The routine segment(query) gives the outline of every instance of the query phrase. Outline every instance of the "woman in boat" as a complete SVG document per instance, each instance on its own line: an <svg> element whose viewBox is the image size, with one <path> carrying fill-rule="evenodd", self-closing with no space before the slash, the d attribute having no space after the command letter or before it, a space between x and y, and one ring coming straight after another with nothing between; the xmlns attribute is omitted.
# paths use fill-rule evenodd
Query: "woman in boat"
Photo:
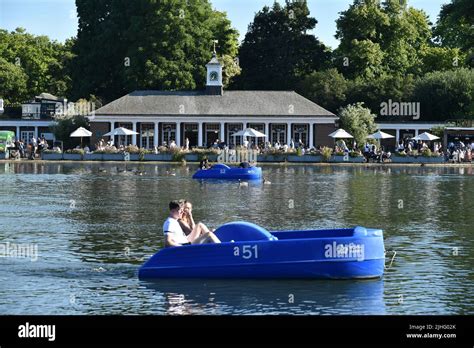
<svg viewBox="0 0 474 348"><path fill-rule="evenodd" d="M169 216L165 221L163 227L163 232L165 236L165 247L177 247L185 245L193 244L216 243L220 243L220 240L210 231L206 232L202 231L199 236L193 231L194 235L190 235L186 236L179 222L179 221L183 215L184 205L177 201L171 201L169 205L170 212Z"/></svg>
<svg viewBox="0 0 474 348"><path fill-rule="evenodd" d="M195 222L192 213L192 202L184 200L179 201L183 208L180 219L178 221L183 231L187 236L188 240L192 242L205 235L209 235L211 240L214 242L219 242L218 239L206 225L201 222L197 224Z"/></svg>

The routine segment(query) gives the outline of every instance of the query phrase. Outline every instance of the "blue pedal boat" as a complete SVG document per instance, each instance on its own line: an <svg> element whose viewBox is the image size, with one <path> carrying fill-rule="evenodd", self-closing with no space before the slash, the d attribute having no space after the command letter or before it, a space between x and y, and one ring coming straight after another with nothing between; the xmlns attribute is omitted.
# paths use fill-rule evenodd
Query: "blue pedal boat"
<svg viewBox="0 0 474 348"><path fill-rule="evenodd" d="M246 222L233 222L222 225L214 232L222 242L218 244L206 244L164 248L151 257L139 270L139 278L143 280L169 278L243 278L271 279L284 278L349 279L380 278L384 273L385 254L382 230L360 227L341 229L282 231L270 232L259 226Z"/></svg>
<svg viewBox="0 0 474 348"><path fill-rule="evenodd" d="M258 180L262 178L262 170L260 167L238 168L240 167L230 167L224 164L217 164L208 169L200 169L193 175L193 179L211 179L248 180Z"/></svg>

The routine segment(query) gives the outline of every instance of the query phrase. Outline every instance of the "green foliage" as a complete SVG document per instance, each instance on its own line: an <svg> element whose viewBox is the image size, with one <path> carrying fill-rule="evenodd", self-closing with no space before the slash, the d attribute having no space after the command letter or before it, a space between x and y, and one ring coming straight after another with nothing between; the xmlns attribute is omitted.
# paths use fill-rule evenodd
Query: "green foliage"
<svg viewBox="0 0 474 348"><path fill-rule="evenodd" d="M432 151L428 148L424 149L423 149L421 153L422 156L425 157L432 157Z"/></svg>
<svg viewBox="0 0 474 348"><path fill-rule="evenodd" d="M13 103L18 102L26 98L27 92L27 76L21 67L9 62L0 56L0 96L2 96L4 100L5 104Z"/></svg>
<svg viewBox="0 0 474 348"><path fill-rule="evenodd" d="M437 136L442 139L444 135L444 131L445 127L441 126L437 126L430 129L430 133L436 136Z"/></svg>
<svg viewBox="0 0 474 348"><path fill-rule="evenodd" d="M474 22L474 2L471 0L451 0L451 2L442 6L434 32L436 41L444 47L454 48L458 48L463 52L470 55L471 63L472 67L474 64L474 32L473 28Z"/></svg>
<svg viewBox="0 0 474 348"><path fill-rule="evenodd" d="M82 149L69 149L65 151L65 153L70 154L79 154L83 156L84 154L84 150Z"/></svg>
<svg viewBox="0 0 474 348"><path fill-rule="evenodd" d="M359 77L348 81L346 104L352 104L361 102L375 114L379 114L380 110L380 105L382 102L386 102L390 99L396 101L411 100L414 87L415 80L412 75L406 75L392 74L390 75L384 74L376 78L370 79Z"/></svg>
<svg viewBox="0 0 474 348"><path fill-rule="evenodd" d="M71 58L71 54L69 50L70 41L63 44L51 40L46 36L36 36L26 33L25 29L17 28L15 31L9 32L0 28L0 95L9 103L23 102L28 99L43 92L48 92L60 96L65 96L69 89L71 80L66 71L66 66Z"/></svg>
<svg viewBox="0 0 474 348"><path fill-rule="evenodd" d="M242 72L233 87L244 89L283 90L295 89L301 77L326 66L329 61L329 54L327 49L313 34L307 33L314 29L317 23L316 19L310 16L306 0L296 1L285 0L285 7L276 2L271 8L266 6L256 14L253 22L249 25L249 29L241 46L239 56Z"/></svg>
<svg viewBox="0 0 474 348"><path fill-rule="evenodd" d="M422 119L436 120L443 121L450 119L460 118L473 119L474 115L474 70L466 68L459 68L447 71L439 71L426 74L416 82L413 99L420 102Z"/></svg>
<svg viewBox="0 0 474 348"><path fill-rule="evenodd" d="M329 111L336 112L339 107L345 103L346 99L346 95L348 88L348 81L334 68L321 71L316 71L308 75L302 82L299 87L299 92L309 99L317 103Z"/></svg>
<svg viewBox="0 0 474 348"><path fill-rule="evenodd" d="M333 151L334 150L328 147L323 147L321 151L321 154L324 162L328 162L330 159L332 155Z"/></svg>
<svg viewBox="0 0 474 348"><path fill-rule="evenodd" d="M421 52L422 66L422 72L425 73L436 71L441 71L450 70L457 67L461 67L465 65L464 60L465 62L466 56L458 48L454 48L440 47L429 46L424 48Z"/></svg>
<svg viewBox="0 0 474 348"><path fill-rule="evenodd" d="M139 147L135 145L129 144L124 148L124 152L127 152L131 154L138 154L140 152L140 148Z"/></svg>
<svg viewBox="0 0 474 348"><path fill-rule="evenodd" d="M431 34L428 18L424 12L407 6L406 1L394 0L386 0L382 2L378 0L355 0L348 10L342 12L337 22L336 38L340 39L340 45L335 53L338 68L347 76L352 77L374 78L385 73L395 73L403 75L410 73L419 74L421 65L420 49L428 45Z"/></svg>
<svg viewBox="0 0 474 348"><path fill-rule="evenodd" d="M75 146L80 145L80 138L71 138L70 134L78 128L83 127L87 129L89 128L89 122L87 118L83 116L72 116L74 117L69 117L58 119L56 124L50 128L55 136L57 140L63 141L63 148L67 149L77 147ZM85 137L83 140L83 145L89 140Z"/></svg>
<svg viewBox="0 0 474 348"><path fill-rule="evenodd" d="M91 94L98 95L108 102L132 90L142 89L177 90L203 88L205 84L205 64L211 59L213 38L219 40L217 50L220 55L229 56L233 59L237 55L238 34L224 13L213 10L208 0L198 1L175 0L163 1L137 1L132 3L128 1L108 1L83 0L76 1L79 20L78 38L73 50L77 55L73 64L74 87L74 98L83 97ZM232 69L228 70L226 76L232 76Z"/></svg>
<svg viewBox="0 0 474 348"><path fill-rule="evenodd" d="M355 103L357 104L352 104L340 109L338 114L340 118L342 128L352 135L353 135L358 147L362 147L365 142L368 135L376 131L375 115L371 113L370 109L364 107L363 103Z"/></svg>
<svg viewBox="0 0 474 348"><path fill-rule="evenodd" d="M224 88L227 88L236 77L241 74L242 69L241 68L237 59L232 57L231 55L224 55L220 57L219 56L219 61L223 66L223 82Z"/></svg>
<svg viewBox="0 0 474 348"><path fill-rule="evenodd" d="M107 146L100 150L96 150L92 153L97 154L114 154L118 153L118 149L113 146Z"/></svg>

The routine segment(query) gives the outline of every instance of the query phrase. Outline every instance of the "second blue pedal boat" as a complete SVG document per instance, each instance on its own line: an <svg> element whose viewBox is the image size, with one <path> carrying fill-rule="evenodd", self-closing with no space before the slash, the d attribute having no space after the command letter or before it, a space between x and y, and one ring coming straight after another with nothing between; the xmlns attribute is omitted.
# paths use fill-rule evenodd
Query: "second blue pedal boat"
<svg viewBox="0 0 474 348"><path fill-rule="evenodd" d="M217 164L208 169L200 169L193 175L193 179L211 179L248 180L258 180L262 178L262 169L259 167L252 167L246 168L234 167L230 167L224 164Z"/></svg>

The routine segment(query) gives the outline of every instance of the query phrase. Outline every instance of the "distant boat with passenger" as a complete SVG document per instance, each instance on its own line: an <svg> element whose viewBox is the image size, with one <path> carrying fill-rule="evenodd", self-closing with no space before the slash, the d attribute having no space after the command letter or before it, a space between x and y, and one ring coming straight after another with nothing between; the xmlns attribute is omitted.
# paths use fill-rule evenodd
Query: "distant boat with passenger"
<svg viewBox="0 0 474 348"><path fill-rule="evenodd" d="M200 168L193 176L193 179L217 179L240 180L260 180L262 177L262 168L254 166L242 164L238 167L231 167L225 164L218 163L214 165L207 169Z"/></svg>

